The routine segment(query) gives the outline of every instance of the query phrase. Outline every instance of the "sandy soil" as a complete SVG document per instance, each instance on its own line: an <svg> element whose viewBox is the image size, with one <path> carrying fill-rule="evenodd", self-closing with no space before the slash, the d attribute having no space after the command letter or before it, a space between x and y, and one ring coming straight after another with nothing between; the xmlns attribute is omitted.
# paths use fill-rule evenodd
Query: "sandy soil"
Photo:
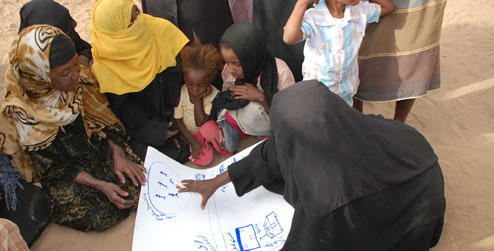
<svg viewBox="0 0 494 251"><path fill-rule="evenodd" d="M494 171L494 73L494 20L491 13L494 8L494 0L450 0L447 4L443 27L441 45L442 87L417 100L407 122L422 132L431 143L439 157L445 178L447 203L445 225L441 240L434 251L494 250ZM101 233L83 233L51 223L31 248L35 251L55 250L131 250L135 213L127 219L108 231ZM0 11L2 18L0 25L0 75L3 76L8 64L7 51L18 29L19 17L18 11L26 0L0 0ZM88 30L92 1L82 0L62 0L61 3L67 7L78 24L77 30L83 38L88 39ZM391 103L365 104L365 113L382 114L386 117L391 117L395 106ZM254 141L243 142L243 147Z"/></svg>

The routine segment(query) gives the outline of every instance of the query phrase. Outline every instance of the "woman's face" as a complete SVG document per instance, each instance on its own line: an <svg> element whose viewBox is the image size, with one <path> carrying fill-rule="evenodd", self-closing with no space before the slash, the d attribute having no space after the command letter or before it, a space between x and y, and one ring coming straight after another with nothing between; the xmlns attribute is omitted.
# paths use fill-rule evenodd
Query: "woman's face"
<svg viewBox="0 0 494 251"><path fill-rule="evenodd" d="M222 46L221 45L221 50L220 50L224 60L225 60L227 67L232 76L236 78L237 79L242 79L244 78L244 74L243 69L237 56L233 51L232 49Z"/></svg>
<svg viewBox="0 0 494 251"><path fill-rule="evenodd" d="M51 80L53 88L59 91L73 91L75 88L80 76L81 67L77 61L78 55L77 57L77 53L70 61L63 65L52 68L50 71Z"/></svg>
<svg viewBox="0 0 494 251"><path fill-rule="evenodd" d="M135 4L132 8L131 14L131 18L130 23L128 27L132 26L134 22L137 18L140 13L140 11L136 5Z"/></svg>
<svg viewBox="0 0 494 251"><path fill-rule="evenodd" d="M190 69L186 71L184 75L185 83L190 95L195 97L199 96L206 91L209 85L206 78L207 78L206 74L204 70L196 69Z"/></svg>

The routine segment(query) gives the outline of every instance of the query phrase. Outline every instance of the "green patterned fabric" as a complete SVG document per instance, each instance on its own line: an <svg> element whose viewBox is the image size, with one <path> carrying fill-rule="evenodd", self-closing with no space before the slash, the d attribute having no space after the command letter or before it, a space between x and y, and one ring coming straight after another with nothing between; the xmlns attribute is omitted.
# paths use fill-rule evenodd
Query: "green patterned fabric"
<svg viewBox="0 0 494 251"><path fill-rule="evenodd" d="M58 133L56 138L50 146L42 150L28 152L35 168L39 175L42 186L49 205L51 220L56 223L82 231L103 231L115 225L127 217L132 209L121 210L108 200L104 193L86 186L78 184L73 181L79 172L85 171L95 178L116 184L129 193L128 199L136 201L136 206L139 195L139 187L134 187L131 181L127 180L126 184L122 186L114 171L113 160L113 153L106 141L93 136L89 142L80 115L74 122L66 126ZM106 136L126 150L126 144L122 134L123 128L117 131L105 131ZM130 160L138 162L134 157L127 155Z"/></svg>

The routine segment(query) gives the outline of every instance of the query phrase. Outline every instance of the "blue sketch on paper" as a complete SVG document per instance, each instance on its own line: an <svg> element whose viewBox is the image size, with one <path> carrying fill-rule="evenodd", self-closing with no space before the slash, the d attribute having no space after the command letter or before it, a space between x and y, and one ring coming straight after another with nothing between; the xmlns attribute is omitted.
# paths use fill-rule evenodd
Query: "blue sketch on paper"
<svg viewBox="0 0 494 251"><path fill-rule="evenodd" d="M221 165L219 168L220 175L221 174L223 174L227 169L228 168L224 166L226 165L222 164Z"/></svg>
<svg viewBox="0 0 494 251"><path fill-rule="evenodd" d="M227 171L227 166L226 168L224 164L220 164L222 165L219 168L219 173L222 174L226 171ZM228 185L226 184L220 187L222 188L218 189L222 192L226 192L226 190L228 187Z"/></svg>
<svg viewBox="0 0 494 251"><path fill-rule="evenodd" d="M195 175L195 180L205 180L206 175L205 174L197 173Z"/></svg>
<svg viewBox="0 0 494 251"><path fill-rule="evenodd" d="M229 246L228 246L227 250L236 251L240 251L237 247L237 243L236 238L233 237L231 233L227 233L228 243Z"/></svg>
<svg viewBox="0 0 494 251"><path fill-rule="evenodd" d="M147 250L151 251L170 250L236 251L273 251L280 250L285 243L293 210L281 197L260 189L253 191L241 201L236 195L233 185L225 185L220 187L215 195L211 197L205 210L199 210L200 195L192 193L178 193L178 187L182 186L181 181L192 179L197 181L210 179L220 174L228 173L229 165L239 161L249 153L242 153L230 158L214 168L203 170L191 169L181 165L152 149L148 154L146 161L147 175L147 185L141 188L140 202L134 233L133 250Z"/></svg>
<svg viewBox="0 0 494 251"><path fill-rule="evenodd" d="M213 244L211 243L210 242L207 237L200 235L198 235L194 241L195 246L196 244L197 250L217 251L215 250L217 250Z"/></svg>
<svg viewBox="0 0 494 251"><path fill-rule="evenodd" d="M284 232L284 229L279 221L278 216L273 210L268 214L267 214L259 224L252 224L242 227L235 229L237 238L237 242L236 244L232 237L227 239L230 245L228 250L239 250L235 247L237 243L240 249L241 250L251 250L259 248L262 248L266 250L275 250L284 244L286 240L282 233ZM228 234L230 237L231 235L229 232Z"/></svg>
<svg viewBox="0 0 494 251"><path fill-rule="evenodd" d="M263 225L267 236L271 238L272 239L283 232L283 229L277 217L277 214L273 212L272 212L265 217L264 225Z"/></svg>
<svg viewBox="0 0 494 251"><path fill-rule="evenodd" d="M238 243L241 251L244 251L253 250L261 247L257 238L257 237L256 233L252 224L246 226L237 228L235 229Z"/></svg>
<svg viewBox="0 0 494 251"><path fill-rule="evenodd" d="M175 217L175 214L187 207L192 196L188 193L179 194L176 185L180 184L178 181L182 180L180 176L175 173L172 168L167 165L167 163L158 161L151 164L148 171L147 178L148 182L147 189L144 193L148 211L158 220L170 219Z"/></svg>
<svg viewBox="0 0 494 251"><path fill-rule="evenodd" d="M267 248L277 247L285 243L287 241L281 237L279 239L265 245L263 246Z"/></svg>

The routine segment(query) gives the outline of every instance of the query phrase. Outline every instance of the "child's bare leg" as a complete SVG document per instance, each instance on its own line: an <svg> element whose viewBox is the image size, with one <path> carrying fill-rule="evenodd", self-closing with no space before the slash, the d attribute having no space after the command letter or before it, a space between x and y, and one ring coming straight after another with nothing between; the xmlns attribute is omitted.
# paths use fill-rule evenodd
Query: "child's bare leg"
<svg viewBox="0 0 494 251"><path fill-rule="evenodd" d="M415 99L407 99L405 100L401 100L396 102L396 104L394 120L398 120L404 123L408 115L411 110L414 103Z"/></svg>
<svg viewBox="0 0 494 251"><path fill-rule="evenodd" d="M353 98L353 108L361 112L363 112L363 103L362 101L355 98Z"/></svg>

